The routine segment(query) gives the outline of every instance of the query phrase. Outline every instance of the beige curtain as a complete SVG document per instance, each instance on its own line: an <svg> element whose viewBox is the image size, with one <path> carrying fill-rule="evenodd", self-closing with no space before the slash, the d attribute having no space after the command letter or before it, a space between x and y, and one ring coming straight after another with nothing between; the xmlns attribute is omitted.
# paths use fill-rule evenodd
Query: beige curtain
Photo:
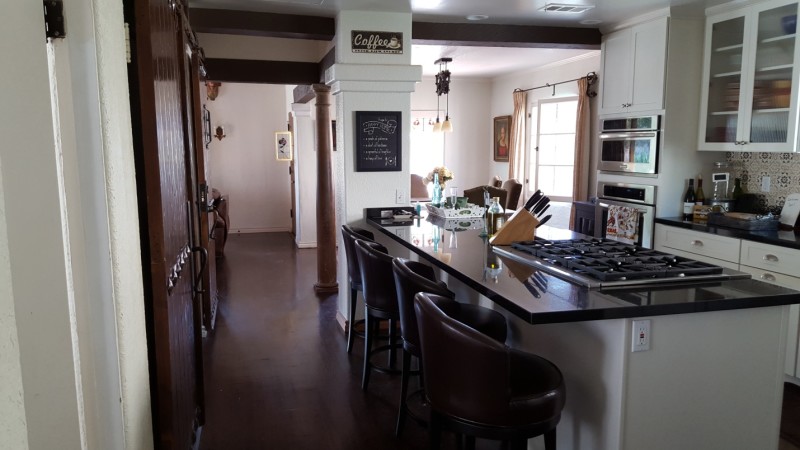
<svg viewBox="0 0 800 450"><path fill-rule="evenodd" d="M509 159L509 168L508 179L515 178L522 183L524 179L525 144L527 92L513 92L513 97L514 107L512 119Z"/></svg>
<svg viewBox="0 0 800 450"><path fill-rule="evenodd" d="M589 82L587 76L577 80L579 93L577 111L573 187L573 201L584 201L588 200L589 184L590 144L590 98L587 93ZM575 209L573 205L570 216L570 229L574 229Z"/></svg>

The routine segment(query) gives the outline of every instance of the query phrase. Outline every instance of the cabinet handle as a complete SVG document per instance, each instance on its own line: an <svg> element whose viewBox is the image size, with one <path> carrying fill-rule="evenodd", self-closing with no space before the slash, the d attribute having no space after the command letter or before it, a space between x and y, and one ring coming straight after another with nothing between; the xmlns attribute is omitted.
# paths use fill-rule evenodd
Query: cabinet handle
<svg viewBox="0 0 800 450"><path fill-rule="evenodd" d="M690 245L695 246L703 247L703 242L699 240L692 240L690 243Z"/></svg>
<svg viewBox="0 0 800 450"><path fill-rule="evenodd" d="M775 255L771 254L767 254L763 256L763 260L765 261L774 262L779 262L779 258Z"/></svg>
<svg viewBox="0 0 800 450"><path fill-rule="evenodd" d="M777 281L776 277L773 274L769 273L765 273L760 276L760 279L767 281L773 282Z"/></svg>

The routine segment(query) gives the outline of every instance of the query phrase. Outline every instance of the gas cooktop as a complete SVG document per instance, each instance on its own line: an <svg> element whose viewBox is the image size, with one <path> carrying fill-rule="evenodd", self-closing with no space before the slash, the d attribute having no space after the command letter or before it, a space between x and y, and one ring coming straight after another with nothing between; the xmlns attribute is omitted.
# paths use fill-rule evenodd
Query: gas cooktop
<svg viewBox="0 0 800 450"><path fill-rule="evenodd" d="M736 278L748 278L747 274L739 272L732 273L719 266L633 245L623 244L612 240L600 239L548 240L538 238L531 241L514 242L510 247L494 247L495 252L521 262L525 263L569 281L591 288L668 284L695 281L712 281Z"/></svg>

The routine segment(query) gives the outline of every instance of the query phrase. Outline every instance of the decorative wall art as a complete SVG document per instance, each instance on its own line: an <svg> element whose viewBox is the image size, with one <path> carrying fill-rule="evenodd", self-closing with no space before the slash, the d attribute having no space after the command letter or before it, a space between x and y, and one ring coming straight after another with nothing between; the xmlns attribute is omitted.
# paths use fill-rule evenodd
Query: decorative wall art
<svg viewBox="0 0 800 450"><path fill-rule="evenodd" d="M402 150L401 131L402 113L398 111L390 112L356 111L355 131L356 137L355 147L356 167L356 172L393 171L402 171Z"/></svg>
<svg viewBox="0 0 800 450"><path fill-rule="evenodd" d="M493 119L493 151L494 161L501 162L509 162L510 136L510 132L511 116L507 115L508 116L498 116Z"/></svg>
<svg viewBox="0 0 800 450"><path fill-rule="evenodd" d="M275 133L276 160L280 161L291 161L293 156L292 147L292 133L289 131L280 131Z"/></svg>

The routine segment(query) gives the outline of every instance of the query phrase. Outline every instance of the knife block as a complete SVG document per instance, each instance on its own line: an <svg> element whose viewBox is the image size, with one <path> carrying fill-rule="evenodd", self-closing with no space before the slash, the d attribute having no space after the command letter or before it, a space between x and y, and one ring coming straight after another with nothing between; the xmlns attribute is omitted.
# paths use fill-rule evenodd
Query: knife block
<svg viewBox="0 0 800 450"><path fill-rule="evenodd" d="M536 227L540 222L526 210L521 208L513 215L505 223L493 237L488 241L493 245L509 245L514 242L519 241L526 241L534 239Z"/></svg>

